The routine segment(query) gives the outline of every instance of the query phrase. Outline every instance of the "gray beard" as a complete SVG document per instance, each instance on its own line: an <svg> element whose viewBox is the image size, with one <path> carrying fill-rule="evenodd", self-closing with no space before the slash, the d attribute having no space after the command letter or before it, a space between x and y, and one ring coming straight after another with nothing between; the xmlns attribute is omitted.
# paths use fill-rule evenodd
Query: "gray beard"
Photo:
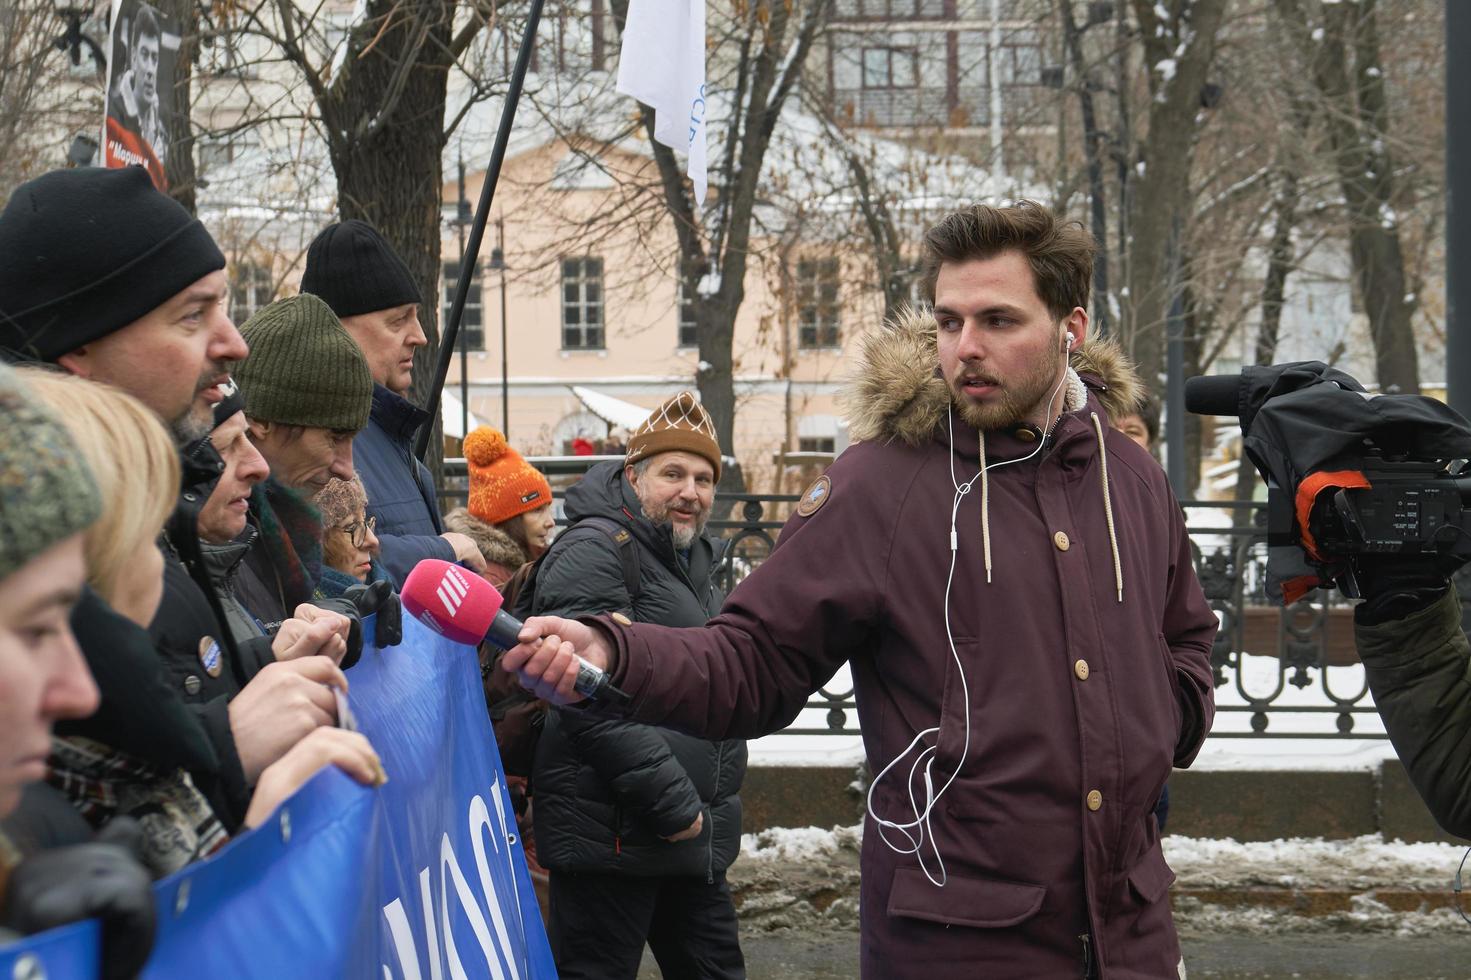
<svg viewBox="0 0 1471 980"><path fill-rule="evenodd" d="M213 412L206 420L195 416L195 405L191 402L190 407L180 416L172 421L169 427L177 446L181 448L209 435L213 427Z"/></svg>

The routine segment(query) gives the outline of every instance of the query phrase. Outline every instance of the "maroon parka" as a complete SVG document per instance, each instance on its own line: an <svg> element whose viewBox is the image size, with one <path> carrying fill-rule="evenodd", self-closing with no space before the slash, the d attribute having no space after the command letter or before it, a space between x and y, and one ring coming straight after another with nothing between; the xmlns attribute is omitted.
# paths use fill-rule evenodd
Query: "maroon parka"
<svg viewBox="0 0 1471 980"><path fill-rule="evenodd" d="M850 662L870 770L882 771L925 729L935 790L955 778L931 809L928 829L943 865L943 878L928 836L918 856L886 847L872 816L865 821L862 861L861 959L865 978L1065 978L1082 976L1087 956L1102 980L1176 977L1180 954L1167 894L1173 876L1163 857L1152 811L1172 767L1191 762L1213 719L1209 654L1218 626L1194 575L1180 509L1156 460L1109 426L1105 405L1130 405L1137 388L1125 361L1110 344L1091 343L1073 362L1086 386L1036 458L988 471L982 500L979 433L955 417L947 427L948 392L935 373L933 320L915 315L869 340L859 383L847 403L858 439L807 493L770 557L740 585L707 628L679 630L599 621L616 643L614 680L633 697L632 716L712 738L753 737L782 729L844 661ZM896 824L915 821L909 800L912 751L873 790L873 811ZM1026 426L984 434L989 467L1033 452L1041 433ZM951 568L950 517L957 485L974 480L956 516L957 547L946 629L946 580ZM911 785L924 805L923 763ZM907 848L903 835L887 830L888 840Z"/></svg>

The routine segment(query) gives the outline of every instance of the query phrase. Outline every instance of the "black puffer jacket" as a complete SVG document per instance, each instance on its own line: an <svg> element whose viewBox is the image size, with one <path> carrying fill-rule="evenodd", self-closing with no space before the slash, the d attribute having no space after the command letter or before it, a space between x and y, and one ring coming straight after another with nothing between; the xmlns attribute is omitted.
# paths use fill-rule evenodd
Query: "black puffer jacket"
<svg viewBox="0 0 1471 980"><path fill-rule="evenodd" d="M708 878L726 869L738 855L741 823L740 790L748 754L743 740L713 742L642 724L599 718L579 710L552 710L538 745L532 781L538 858L547 868L647 876L699 875ZM639 594L629 597L619 547L603 533L561 538L554 543L537 574L532 611L539 615L579 616L621 610L639 621L672 626L698 626L717 613L724 597L712 581L724 544L704 537L695 541L687 571L675 551L669 526L657 527L643 517L639 502L623 476L620 462L595 465L567 494L566 509L573 522L595 515L610 518L631 530L638 548ZM706 820L700 837L672 844L663 838L687 829L702 811Z"/></svg>

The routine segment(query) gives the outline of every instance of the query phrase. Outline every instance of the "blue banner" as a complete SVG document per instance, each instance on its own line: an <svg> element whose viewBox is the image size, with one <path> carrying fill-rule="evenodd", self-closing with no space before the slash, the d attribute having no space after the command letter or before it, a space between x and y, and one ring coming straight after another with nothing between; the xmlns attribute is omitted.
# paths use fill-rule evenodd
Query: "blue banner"
<svg viewBox="0 0 1471 980"><path fill-rule="evenodd" d="M405 616L403 644L384 651L370 645L348 675L352 710L383 761L390 782L377 789L363 788L334 768L319 774L260 827L233 840L221 853L156 884L159 924L156 947L143 976L150 980L309 977L433 980L479 977L537 980L556 976L489 725L474 651L448 642ZM97 929L90 923L48 933L0 950L0 976L96 977ZM13 972L21 957L33 957L45 974Z"/></svg>

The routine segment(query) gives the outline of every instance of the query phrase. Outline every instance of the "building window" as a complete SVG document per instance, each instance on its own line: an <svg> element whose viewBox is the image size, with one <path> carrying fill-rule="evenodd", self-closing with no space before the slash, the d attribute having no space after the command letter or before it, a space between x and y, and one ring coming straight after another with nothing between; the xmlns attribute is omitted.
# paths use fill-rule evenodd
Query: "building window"
<svg viewBox="0 0 1471 980"><path fill-rule="evenodd" d="M864 89L911 89L917 85L917 52L911 48L865 48L862 55L863 85Z"/></svg>
<svg viewBox="0 0 1471 980"><path fill-rule="evenodd" d="M835 439L831 437L799 437L798 451L805 453L835 453Z"/></svg>
<svg viewBox="0 0 1471 980"><path fill-rule="evenodd" d="M945 0L838 0L834 9L834 20L887 21L901 21L923 19L937 19L945 17Z"/></svg>
<svg viewBox="0 0 1471 980"><path fill-rule="evenodd" d="M798 317L799 327L798 346L803 349L834 348L840 345L839 285L839 265L836 257L817 260L800 260L797 269Z"/></svg>
<svg viewBox="0 0 1471 980"><path fill-rule="evenodd" d="M597 257L566 258L562 262L562 345L564 349L602 349L604 345L604 322L603 261Z"/></svg>
<svg viewBox="0 0 1471 980"><path fill-rule="evenodd" d="M694 299L688 293L684 277L680 277L677 282L678 312L678 347L683 348L698 348L698 333Z"/></svg>
<svg viewBox="0 0 1471 980"><path fill-rule="evenodd" d="M240 262L235 265L231 283L231 314L236 323L242 323L271 302L274 298L275 290L274 281L268 266L250 262Z"/></svg>
<svg viewBox="0 0 1471 980"><path fill-rule="evenodd" d="M481 270L477 262L462 315L460 330L464 337L466 350L484 350L483 309L483 278ZM459 260L447 260L443 262L441 291L442 297L440 325L442 329L448 322L458 284L461 266ZM455 345L457 350L460 345L458 339Z"/></svg>

